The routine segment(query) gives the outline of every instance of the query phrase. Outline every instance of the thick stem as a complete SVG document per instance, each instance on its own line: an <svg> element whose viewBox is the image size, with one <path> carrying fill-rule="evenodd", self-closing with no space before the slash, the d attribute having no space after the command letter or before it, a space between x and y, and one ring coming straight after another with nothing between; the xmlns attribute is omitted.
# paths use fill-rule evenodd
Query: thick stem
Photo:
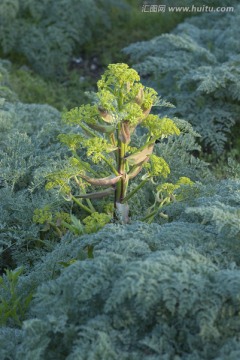
<svg viewBox="0 0 240 360"><path fill-rule="evenodd" d="M122 203L123 200L127 191L128 182L126 174L126 159L125 161L126 145L119 138L118 140L118 154L117 158L118 174L123 176L122 177L116 185L115 201L115 205L116 207L116 203ZM119 132L120 130L120 125L118 130Z"/></svg>
<svg viewBox="0 0 240 360"><path fill-rule="evenodd" d="M122 203L126 203L139 189L145 185L145 183L150 179L144 179L136 188L123 199Z"/></svg>
<svg viewBox="0 0 240 360"><path fill-rule="evenodd" d="M114 206L115 211L114 212L114 219L117 220L117 214L119 205L116 204L122 204L125 196L127 192L128 182L127 174L126 169L126 163L125 156L127 149L127 144L123 143L120 138L121 127L121 123L119 123L117 129L118 148L116 156L118 174L123 176L121 178L116 184Z"/></svg>

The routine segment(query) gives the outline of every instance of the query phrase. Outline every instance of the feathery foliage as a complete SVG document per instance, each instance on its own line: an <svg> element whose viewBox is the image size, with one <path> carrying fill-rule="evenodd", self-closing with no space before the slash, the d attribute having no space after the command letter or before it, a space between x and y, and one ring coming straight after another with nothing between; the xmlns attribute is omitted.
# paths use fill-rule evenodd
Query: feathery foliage
<svg viewBox="0 0 240 360"><path fill-rule="evenodd" d="M239 123L240 103L239 85L240 81L239 58L239 42L235 35L238 30L240 8L236 5L233 12L227 13L205 13L187 20L181 24L170 34L165 34L148 41L133 44L123 50L129 54L136 70L145 78L146 83L151 85L177 107L169 109L168 114L182 117L191 123L198 133L202 136L201 140L206 150L211 151L218 155L223 152L233 125Z"/></svg>
<svg viewBox="0 0 240 360"><path fill-rule="evenodd" d="M99 93L92 96L94 104L75 109L66 114L68 125L61 124L59 112L50 106L22 104L8 86L8 61L0 63L1 80L0 87L0 263L2 271L0 279L0 359L73 360L79 359L162 360L240 360L240 347L238 335L240 328L239 308L240 296L240 228L239 224L240 206L239 165L229 160L228 179L217 181L209 171L207 164L193 156L201 150L198 144L199 133L188 122L178 118L179 113L170 121L169 113L176 111L160 98L161 116L149 115L142 120L142 106L150 109L155 92L137 82L127 84L121 94L121 82L130 81L127 71L105 74L99 82ZM114 126L122 125L122 119L127 119L130 129L124 126L119 131L121 143L128 147L128 165L127 174L143 161L143 173L152 175L147 187L140 185L144 179L136 175L134 182L129 182L130 224L106 223L113 209L104 197L89 217L87 211L83 223L79 223L77 206L71 201L65 201L55 188L56 182L65 190L74 185L66 178L81 174L86 190L112 180L103 165L103 154L109 169L114 170L116 160L110 135ZM154 138L154 154L144 162L147 138ZM211 64L213 54L199 45L199 59L206 56ZM182 41L181 45L189 55L196 44L192 41ZM115 111L118 106L116 99L124 99L122 112ZM49 192L45 192L46 176L48 181ZM113 90L120 84L117 98ZM135 220L144 217L148 223ZM219 88L213 86L214 97ZM136 72L131 69L131 74L135 80ZM137 127L140 117L143 128ZM224 107L233 100L228 97ZM58 137L67 148L59 145ZM55 174L55 178L47 177L48 173ZM104 217L99 212L102 207L105 212ZM13 7L13 15L19 10ZM206 81L201 76L201 85ZM64 181L59 182L59 173ZM79 168L79 158L83 167ZM7 4L16 4L13 0Z"/></svg>
<svg viewBox="0 0 240 360"><path fill-rule="evenodd" d="M40 2L37 0L24 1L14 0L2 0L0 6L0 44L4 55L14 54L18 54L26 59L35 71L46 77L52 77L61 75L65 72L70 59L75 49L82 46L92 39L93 35L109 28L110 24L110 11L120 7L124 12L128 8L125 1L107 0L109 1L83 0L63 0L53 1L45 0Z"/></svg>
<svg viewBox="0 0 240 360"><path fill-rule="evenodd" d="M168 359L174 358L183 359L226 359L230 354L232 359L237 360L239 347L235 334L239 329L239 258L235 247L234 252L229 245L235 239L239 245L239 230L237 235L235 223L231 222L227 232L210 217L207 223L202 223L201 217L193 215L193 208L199 213L198 202L214 203L215 196L219 200L211 207L214 212L232 194L231 206L233 211L239 211L239 181L227 181L220 183L216 196L212 185L202 191L206 194L189 207L185 203L186 211L182 219L164 225L139 223L127 225L110 224L97 233L76 238L69 234L63 238L60 244L34 267L29 275L21 277L19 290L23 295L32 284L39 285L29 313L29 320L25 321L21 335L23 339L16 348L19 359L31 358L42 359L86 359L94 357L120 359L153 359L161 357ZM92 259L87 259L86 245L94 247ZM61 266L62 261L70 264L66 269ZM172 207L180 205L176 203Z"/></svg>
<svg viewBox="0 0 240 360"><path fill-rule="evenodd" d="M59 201L54 194L51 196L45 193L44 186L45 182L44 178L44 174L55 166L61 156L60 148L56 140L60 130L60 115L58 111L51 107L46 105L33 105L23 104L17 101L17 96L9 90L7 79L7 70L8 64L1 62L3 68L2 89L0 111L0 124L1 128L0 139L0 195L1 199L0 208L0 243L1 255L0 264L1 268L19 266L24 262L27 268L32 262L31 257L26 253L26 249L32 250L37 247L39 252L42 253L42 248L48 247L47 242L46 245L40 245L41 241L39 234L39 227L32 222L32 218L33 212L36 206L43 206L46 202L55 204L56 209L59 205ZM26 254L25 259L17 260L17 254Z"/></svg>

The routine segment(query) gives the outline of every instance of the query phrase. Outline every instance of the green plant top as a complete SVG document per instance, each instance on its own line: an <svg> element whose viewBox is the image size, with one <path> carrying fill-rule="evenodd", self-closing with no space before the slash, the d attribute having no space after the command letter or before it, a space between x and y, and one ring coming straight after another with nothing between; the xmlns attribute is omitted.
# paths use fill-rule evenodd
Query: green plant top
<svg viewBox="0 0 240 360"><path fill-rule="evenodd" d="M63 114L63 119L69 125L74 126L74 134L61 134L59 138L61 142L68 146L72 153L68 168L49 175L46 188L50 189L57 186L68 200L72 200L90 215L97 212L92 203L93 199L100 199L112 195L114 209L111 216L125 224L129 221L129 211L128 200L148 181L157 176L167 177L170 172L170 168L164 159L153 154L155 141L171 135L179 135L180 131L173 121L167 117L162 118L156 115L150 114L153 105L170 106L157 96L157 92L153 89L142 85L138 73L126 64L110 64L97 84L98 92L94 95L92 104L83 105ZM138 125L144 128L144 136L139 137L139 145L131 143L132 137ZM142 171L141 182L128 194L128 187L129 181L135 178ZM89 187L93 187L94 191L88 191Z"/></svg>

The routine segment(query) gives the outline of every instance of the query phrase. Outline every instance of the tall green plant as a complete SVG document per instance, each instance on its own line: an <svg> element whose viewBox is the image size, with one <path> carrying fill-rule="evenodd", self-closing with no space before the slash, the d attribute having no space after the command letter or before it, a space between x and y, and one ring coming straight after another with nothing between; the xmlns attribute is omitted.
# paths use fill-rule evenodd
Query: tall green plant
<svg viewBox="0 0 240 360"><path fill-rule="evenodd" d="M153 105L166 106L171 106L158 98L156 91L141 84L139 74L125 64L120 63L110 65L97 84L99 90L94 96L93 104L83 105L64 114L64 122L76 128L73 134L63 134L59 136L60 141L67 145L71 151L72 155L69 159L66 167L57 172L49 174L46 189L59 188L66 198L79 206L86 213L90 215L84 222L93 221L99 223L100 219L96 214L94 200L112 196L113 209L112 215L114 219L126 224L129 220L129 211L128 200L142 187L157 176L167 177L170 172L170 168L164 159L153 154L154 147L156 140L173 135L180 135L180 130L171 119L150 114ZM137 146L131 142L137 126L145 127L144 135L139 137ZM141 181L129 192L129 183L141 172ZM111 217L111 212L107 203L105 212L109 214L108 222ZM93 191L87 191L90 186Z"/></svg>

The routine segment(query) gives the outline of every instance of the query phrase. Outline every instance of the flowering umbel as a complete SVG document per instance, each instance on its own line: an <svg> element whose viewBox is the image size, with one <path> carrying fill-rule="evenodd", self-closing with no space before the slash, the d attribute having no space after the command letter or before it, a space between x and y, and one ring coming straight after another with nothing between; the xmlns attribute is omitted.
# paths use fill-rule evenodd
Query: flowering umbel
<svg viewBox="0 0 240 360"><path fill-rule="evenodd" d="M148 181L157 176L167 177L170 172L169 166L164 159L153 154L156 140L172 135L179 135L180 131L172 120L166 117L161 118L156 115L150 115L151 108L159 101L156 91L141 84L139 75L135 70L130 68L127 64L120 63L110 65L97 83L98 91L93 98L93 104L83 105L64 114L64 121L75 128L74 134L60 134L59 139L71 149L72 155L70 162L71 166L67 171L62 170L63 177L59 180L59 174L50 174L47 189L55 186L59 187L68 200L74 201L85 211L96 216L96 211L93 201L110 197L114 205L113 218L124 223L129 222L129 211L128 200ZM146 135L138 148L131 143L133 134L138 126L144 127ZM142 172L142 177L138 187L128 194L128 183ZM89 192L89 188L94 189Z"/></svg>

